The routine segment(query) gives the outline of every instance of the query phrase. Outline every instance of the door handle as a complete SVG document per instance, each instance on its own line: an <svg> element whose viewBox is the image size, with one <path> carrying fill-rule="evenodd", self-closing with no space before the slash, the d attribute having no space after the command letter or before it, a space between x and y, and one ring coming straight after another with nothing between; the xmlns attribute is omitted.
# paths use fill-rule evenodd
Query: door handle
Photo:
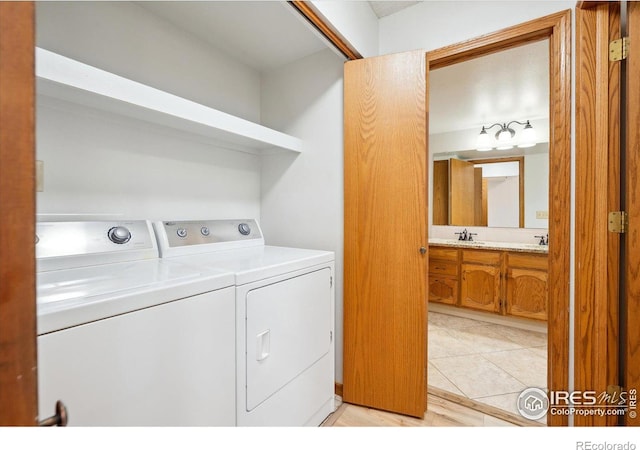
<svg viewBox="0 0 640 450"><path fill-rule="evenodd" d="M40 421L38 425L43 427L47 426L53 426L66 427L68 422L68 416L67 409L63 402L59 400L56 403L55 415L41 421Z"/></svg>
<svg viewBox="0 0 640 450"><path fill-rule="evenodd" d="M261 361L269 357L270 353L270 329L264 331L256 336L256 343L257 349L256 360Z"/></svg>
<svg viewBox="0 0 640 450"><path fill-rule="evenodd" d="M423 246L419 248L419 250L421 254L424 254L422 255L426 254L427 250L427 248Z"/></svg>

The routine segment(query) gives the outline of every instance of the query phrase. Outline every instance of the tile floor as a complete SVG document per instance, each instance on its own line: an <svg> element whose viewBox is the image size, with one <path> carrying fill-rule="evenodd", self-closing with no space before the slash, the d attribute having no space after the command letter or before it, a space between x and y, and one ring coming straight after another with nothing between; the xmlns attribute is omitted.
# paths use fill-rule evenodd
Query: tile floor
<svg viewBox="0 0 640 450"><path fill-rule="evenodd" d="M430 311L429 315L428 344L428 384L436 387L501 409L519 416L516 407L516 401L520 392L527 387L538 387L546 390L547 362L546 350L547 335L543 333Z"/></svg>

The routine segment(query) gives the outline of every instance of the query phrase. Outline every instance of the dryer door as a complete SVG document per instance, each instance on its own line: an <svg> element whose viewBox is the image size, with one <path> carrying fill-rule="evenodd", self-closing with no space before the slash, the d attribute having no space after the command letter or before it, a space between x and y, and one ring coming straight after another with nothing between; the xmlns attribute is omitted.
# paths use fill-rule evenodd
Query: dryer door
<svg viewBox="0 0 640 450"><path fill-rule="evenodd" d="M331 343L331 286L330 281L331 269L325 268L249 291L246 296L246 408L249 412L329 352Z"/></svg>

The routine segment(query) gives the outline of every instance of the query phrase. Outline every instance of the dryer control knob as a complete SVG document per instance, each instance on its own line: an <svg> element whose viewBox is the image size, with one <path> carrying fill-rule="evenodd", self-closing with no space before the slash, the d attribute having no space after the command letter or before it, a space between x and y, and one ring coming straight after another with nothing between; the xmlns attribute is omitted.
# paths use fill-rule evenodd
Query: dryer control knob
<svg viewBox="0 0 640 450"><path fill-rule="evenodd" d="M251 230L248 224L244 223L240 223L238 227L240 234L245 235L245 236L250 234L251 232Z"/></svg>
<svg viewBox="0 0 640 450"><path fill-rule="evenodd" d="M202 226L200 231L203 236L209 236L210 234L210 229L208 227L204 226Z"/></svg>
<svg viewBox="0 0 640 450"><path fill-rule="evenodd" d="M176 232L179 237L184 238L187 236L187 230L184 228L178 228Z"/></svg>
<svg viewBox="0 0 640 450"><path fill-rule="evenodd" d="M114 243L119 244L123 244L128 242L131 238L131 233L126 227L122 226L116 226L109 229L108 234L108 238Z"/></svg>

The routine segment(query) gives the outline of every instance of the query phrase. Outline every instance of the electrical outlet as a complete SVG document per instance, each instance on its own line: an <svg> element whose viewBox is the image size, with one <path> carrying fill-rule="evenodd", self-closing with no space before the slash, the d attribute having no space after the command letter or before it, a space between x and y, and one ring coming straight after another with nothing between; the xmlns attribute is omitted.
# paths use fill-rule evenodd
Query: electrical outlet
<svg viewBox="0 0 640 450"><path fill-rule="evenodd" d="M44 188L44 162L40 160L36 160L36 181L35 179L36 185L36 191L39 192L43 192Z"/></svg>
<svg viewBox="0 0 640 450"><path fill-rule="evenodd" d="M548 211L536 211L536 219L547 219L549 218L549 214Z"/></svg>

